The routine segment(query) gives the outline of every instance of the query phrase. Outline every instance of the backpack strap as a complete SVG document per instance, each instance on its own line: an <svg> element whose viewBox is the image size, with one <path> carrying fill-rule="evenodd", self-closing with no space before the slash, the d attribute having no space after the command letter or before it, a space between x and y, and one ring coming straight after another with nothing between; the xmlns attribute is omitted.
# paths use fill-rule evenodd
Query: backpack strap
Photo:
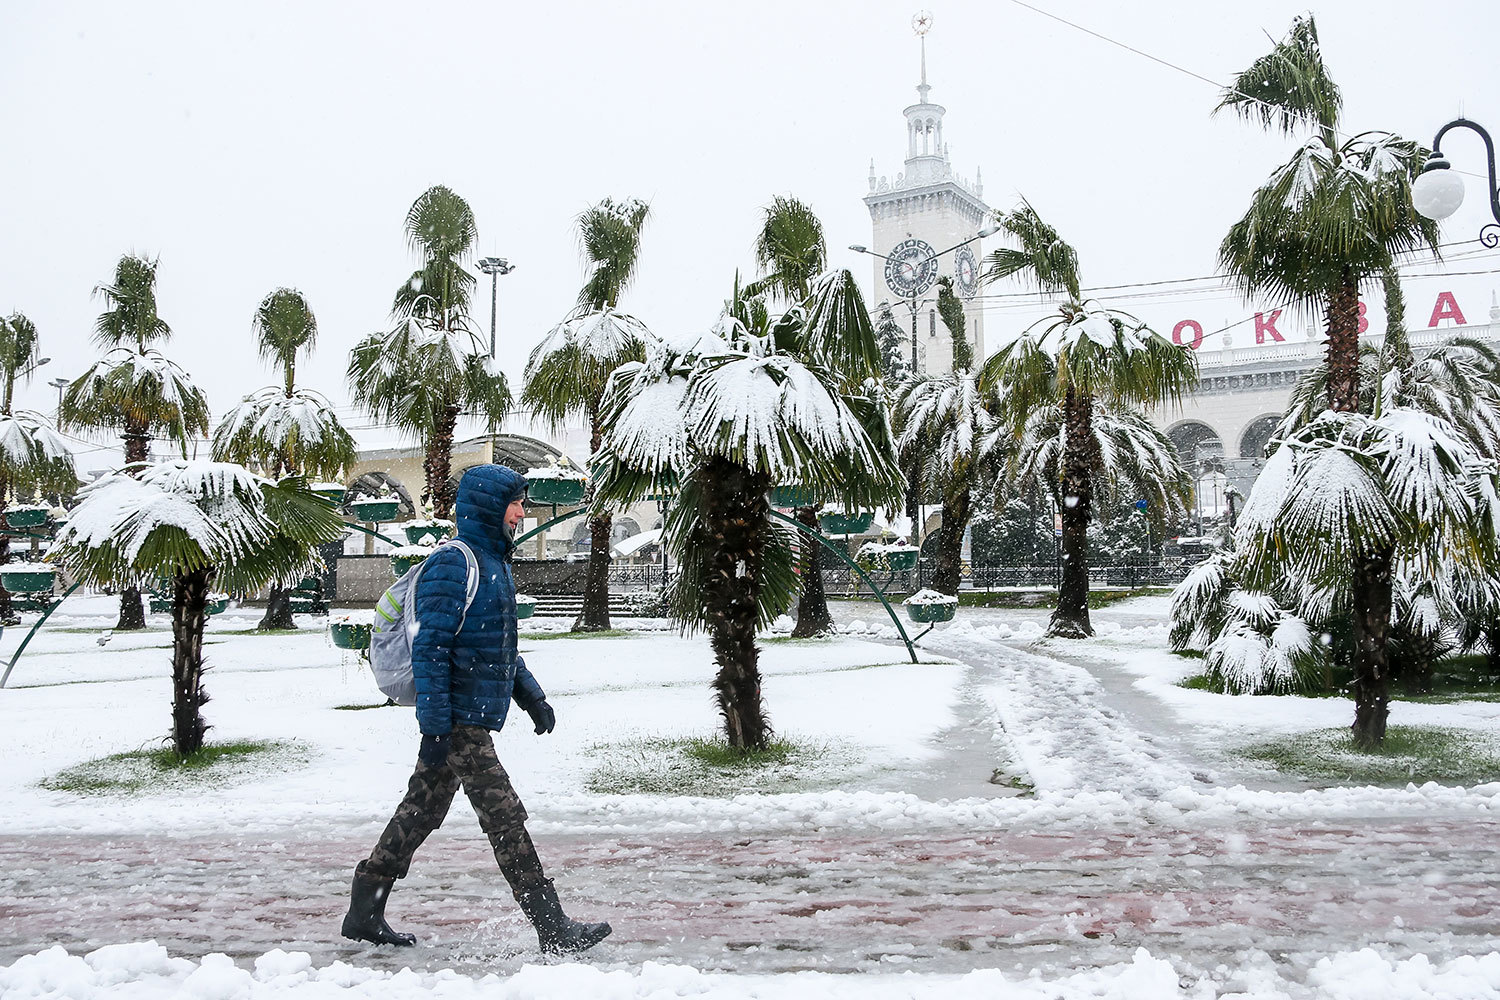
<svg viewBox="0 0 1500 1000"><path fill-rule="evenodd" d="M459 624L455 630L455 635L463 628L467 614L476 596L479 583L479 567L477 557L467 543L455 538L441 543L437 548L441 548L450 545L460 550L465 558L467 571L466 576L466 593L464 605ZM422 571L428 564L425 560L414 569L410 600L414 617L415 613L417 583Z"/></svg>
<svg viewBox="0 0 1500 1000"><path fill-rule="evenodd" d="M460 632L466 619L467 612L471 606L476 596L479 583L479 567L477 557L469 546L461 540L455 538L444 544L450 544L461 550L465 557L467 567L465 603L458 628Z"/></svg>

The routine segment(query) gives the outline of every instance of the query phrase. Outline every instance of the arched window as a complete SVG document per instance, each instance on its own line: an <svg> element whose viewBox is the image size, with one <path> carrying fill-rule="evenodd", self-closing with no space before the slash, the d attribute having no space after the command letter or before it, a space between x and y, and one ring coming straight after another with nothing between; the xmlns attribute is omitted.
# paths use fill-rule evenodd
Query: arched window
<svg viewBox="0 0 1500 1000"><path fill-rule="evenodd" d="M1239 447L1239 457L1246 459L1261 459L1266 457L1265 450L1282 417L1275 414L1268 414L1257 418L1248 425L1241 436Z"/></svg>

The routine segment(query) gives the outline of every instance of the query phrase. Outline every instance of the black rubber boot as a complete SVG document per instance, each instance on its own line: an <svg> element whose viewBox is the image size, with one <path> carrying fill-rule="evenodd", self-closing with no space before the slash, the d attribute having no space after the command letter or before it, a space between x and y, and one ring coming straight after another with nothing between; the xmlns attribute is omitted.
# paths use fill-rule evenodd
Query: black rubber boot
<svg viewBox="0 0 1500 1000"><path fill-rule="evenodd" d="M365 872L365 864L362 860L357 867L353 878L350 907L342 925L342 935L348 939L400 946L413 946L416 942L415 936L396 932L385 922L384 909L395 879L370 875Z"/></svg>
<svg viewBox="0 0 1500 1000"><path fill-rule="evenodd" d="M553 954L579 953L593 947L609 935L612 929L607 922L587 923L573 921L564 914L552 880L540 875L528 875L516 881L513 891L517 902L537 931L540 947L543 952Z"/></svg>

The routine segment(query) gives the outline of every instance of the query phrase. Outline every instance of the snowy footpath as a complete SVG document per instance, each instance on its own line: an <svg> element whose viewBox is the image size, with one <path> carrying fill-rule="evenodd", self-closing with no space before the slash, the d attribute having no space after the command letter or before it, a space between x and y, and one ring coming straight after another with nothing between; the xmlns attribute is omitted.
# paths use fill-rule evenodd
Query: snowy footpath
<svg viewBox="0 0 1500 1000"><path fill-rule="evenodd" d="M11 997L624 997L1455 997L1500 997L1500 786L1312 789L1235 757L1231 749L1265 735L1345 725L1348 703L1336 700L1226 698L1175 686L1192 665L1165 654L1164 601L1145 598L1098 615L1099 638L1089 643L1041 643L1038 613L969 610L925 639L921 664L911 665L867 606L838 605L839 639L764 645L765 697L777 731L817 752L787 764L764 787L700 788L663 746L714 732L707 641L659 631L592 639L523 638L524 653L558 711L558 732L541 739L517 724L496 742L531 814L534 838L572 913L613 922L614 936L573 961L545 960L507 893L463 799L391 897L390 920L420 938L414 949L360 947L337 936L350 878L403 790L417 742L411 711L383 708L364 673L311 626L301 635L247 636L254 619L232 612L214 621L209 639L210 740L279 740L275 764L204 786L160 787L126 796L43 790L37 782L84 761L156 744L168 721L167 632L100 639L108 605L85 600L27 651L0 702L11 749L0 783L0 996ZM1500 705L1398 706L1402 719L1500 735ZM20 637L6 630L0 651L7 659Z"/></svg>

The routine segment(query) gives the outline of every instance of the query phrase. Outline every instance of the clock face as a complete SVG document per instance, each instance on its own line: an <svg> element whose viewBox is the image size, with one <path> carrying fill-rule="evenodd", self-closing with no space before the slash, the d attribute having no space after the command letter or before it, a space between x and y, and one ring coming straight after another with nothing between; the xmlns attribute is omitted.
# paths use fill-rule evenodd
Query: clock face
<svg viewBox="0 0 1500 1000"><path fill-rule="evenodd" d="M925 241L909 237L892 248L886 257L885 277L888 285L894 293L903 297L910 297L923 294L931 287L938 275L938 262L930 245Z"/></svg>
<svg viewBox="0 0 1500 1000"><path fill-rule="evenodd" d="M956 252L954 265L956 282L960 294L965 298L972 298L977 292L979 288L979 277L978 264L971 248L965 245Z"/></svg>

